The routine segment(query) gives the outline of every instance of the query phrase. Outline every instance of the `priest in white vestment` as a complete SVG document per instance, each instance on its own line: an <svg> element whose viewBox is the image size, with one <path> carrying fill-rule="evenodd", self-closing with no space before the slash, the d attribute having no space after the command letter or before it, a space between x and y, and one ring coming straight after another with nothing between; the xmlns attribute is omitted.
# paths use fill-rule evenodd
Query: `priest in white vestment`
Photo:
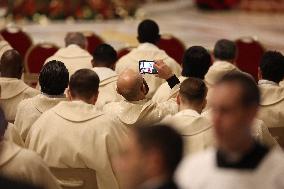
<svg viewBox="0 0 284 189"><path fill-rule="evenodd" d="M258 117L264 121L269 128L274 127L284 127L284 87L280 86L279 84L284 76L284 56L279 52L267 51L263 57L260 64L259 74L260 78L258 85L261 91L261 95L260 112Z"/></svg>
<svg viewBox="0 0 284 189"><path fill-rule="evenodd" d="M209 52L204 47L200 46L192 46L185 52L182 65L182 70L181 75L183 75L179 77L180 82L183 82L186 78L191 77L193 77L198 78L203 80L205 75L208 71L208 70L211 65L211 57ZM154 95L152 99L155 102L163 102L169 100L169 99L177 96L178 92L178 90L171 95L171 89L167 83L163 83L157 90Z"/></svg>
<svg viewBox="0 0 284 189"><path fill-rule="evenodd" d="M92 63L91 65L92 57L90 54L86 49L87 49L87 40L83 34L78 32L73 32L75 33L68 33L65 38L65 45L66 47L59 49L54 55L50 57L45 61L46 63L52 60L55 60L63 62L67 68L69 72L69 76L71 77L77 70L82 69L92 69Z"/></svg>
<svg viewBox="0 0 284 189"><path fill-rule="evenodd" d="M41 158L35 153L29 150L27 150L19 146L12 141L11 140L11 129L13 126L7 122L4 116L4 113L0 107L0 167L1 167L0 171L0 175L13 180L20 181L45 188L46 189L58 189L60 188L56 180L52 175L48 168Z"/></svg>
<svg viewBox="0 0 284 189"><path fill-rule="evenodd" d="M41 94L38 95L32 98L23 100L19 105L17 111L15 121L15 126L20 134L23 141L25 141L29 131L34 122L45 112L55 106L60 102L67 100L64 94L65 90L68 86L69 78L69 74L67 69L63 63L59 61L53 60L44 65L40 73L39 82L41 90Z"/></svg>
<svg viewBox="0 0 284 189"><path fill-rule="evenodd" d="M254 81L249 77L238 73L234 73L225 76L214 86L211 100L213 126L216 139L216 147L187 158L184 160L176 174L176 179L181 189L205 189L209 188L224 189L233 189L237 188L248 189L254 188L263 189L280 189L284 187L284 182L283 178L284 172L284 153L278 148L269 148L255 141L252 135L252 126L259 107L260 97L260 93L258 88Z"/></svg>
<svg viewBox="0 0 284 189"><path fill-rule="evenodd" d="M118 94L116 90L117 86L116 87L117 79L117 74L114 70L115 64L117 60L117 53L113 47L107 44L102 44L97 47L93 53L93 58L92 63L94 68L93 69L98 75L100 79L99 94L98 99L95 105L97 109L102 110L104 106L105 105L111 102L114 102L122 100L122 97Z"/></svg>
<svg viewBox="0 0 284 189"><path fill-rule="evenodd" d="M160 38L158 25L152 20L144 20L139 24L138 29L138 40L140 44L137 48L134 48L131 52L119 59L120 60L116 63L116 67L115 69L118 74L122 73L125 70L130 68L134 70L139 71L139 61L142 60L152 61L163 60L172 70L177 77L179 77L181 73L181 68L179 64L172 58L167 55L166 52L160 49L155 45ZM147 74L143 76L149 86L149 93L147 94L147 98L151 98L162 83L164 83L164 80L159 78L154 75Z"/></svg>
<svg viewBox="0 0 284 189"><path fill-rule="evenodd" d="M155 103L151 100L148 100L146 97L148 91L148 87L146 82L143 78L140 73L131 69L127 69L119 75L117 83L117 89L118 93L124 97L124 100L107 104L104 108L104 112L113 116L117 117L120 122L127 128L148 125L156 123L162 120L166 115L173 114L177 112L177 105L174 100L170 100L166 102L160 103ZM177 90L175 88L175 85L173 90Z"/></svg>
<svg viewBox="0 0 284 189"><path fill-rule="evenodd" d="M3 55L0 61L0 74L1 72L0 83L1 89L0 104L5 114L7 120L12 123L14 122L18 105L22 100L33 97L40 93L39 91L32 88L27 85L20 79L22 75L23 69L23 61L20 55L17 51L13 50L7 50Z"/></svg>
<svg viewBox="0 0 284 189"><path fill-rule="evenodd" d="M94 71L87 69L81 69L71 76L69 86L68 94L70 101L61 102L56 106L45 112L33 125L26 139L26 146L39 154L50 167L65 168L88 168L96 171L96 177L99 189L119 189L119 184L113 170L112 159L119 153L121 141L126 134L125 129L113 118L104 114L96 109L94 105L98 97L99 79L97 75Z"/></svg>
<svg viewBox="0 0 284 189"><path fill-rule="evenodd" d="M181 83L177 98L177 102L179 107L179 112L174 115L170 115L166 117L162 120L162 123L168 124L178 130L183 137L185 146L184 155L193 154L204 150L214 145L214 141L212 123L205 117L201 114L206 105L207 101L206 100L207 88L204 82L200 79L189 77Z"/></svg>

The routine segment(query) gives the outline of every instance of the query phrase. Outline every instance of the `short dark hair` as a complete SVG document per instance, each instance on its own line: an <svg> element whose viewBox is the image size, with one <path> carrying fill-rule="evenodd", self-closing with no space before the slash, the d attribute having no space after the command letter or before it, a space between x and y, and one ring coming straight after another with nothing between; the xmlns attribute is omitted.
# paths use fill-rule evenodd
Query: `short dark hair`
<svg viewBox="0 0 284 189"><path fill-rule="evenodd" d="M227 83L232 84L237 84L241 89L242 93L240 97L242 105L246 106L244 107L259 106L260 102L260 92L258 87L255 81L250 77L244 74L240 73L230 73L225 75L221 78L221 79L217 81L217 86L221 84Z"/></svg>
<svg viewBox="0 0 284 189"><path fill-rule="evenodd" d="M185 77L194 77L202 79L204 79L205 76L208 71L210 66L211 66L211 58L210 54L204 47L200 46L193 46L189 48L188 48L185 53L183 58L182 69L182 75Z"/></svg>
<svg viewBox="0 0 284 189"><path fill-rule="evenodd" d="M98 93L99 85L100 81L98 75L93 71L89 69L81 69L77 71L71 76L69 84L69 88L72 96L74 97L78 96L83 98L85 99L89 99L94 95Z"/></svg>
<svg viewBox="0 0 284 189"><path fill-rule="evenodd" d="M0 63L0 68L1 76L3 77L20 78L22 74L23 70L23 60L20 54L16 50L12 49L10 50L8 50L2 55Z"/></svg>
<svg viewBox="0 0 284 189"><path fill-rule="evenodd" d="M8 123L5 117L4 111L3 111L1 107L0 108L0 136L3 137L8 126Z"/></svg>
<svg viewBox="0 0 284 189"><path fill-rule="evenodd" d="M235 59L237 54L237 48L235 42L226 39L222 39L216 42L214 49L214 57L217 59L227 61L231 61Z"/></svg>
<svg viewBox="0 0 284 189"><path fill-rule="evenodd" d="M175 170L181 160L183 156L183 140L181 136L177 131L170 127L169 126L160 124L161 125L157 125L146 127L138 127L134 128L134 134L136 135L138 144L142 147L142 149L146 151L154 148L160 151L162 157L164 161L164 165L167 172L168 171L169 176L173 176Z"/></svg>
<svg viewBox="0 0 284 189"><path fill-rule="evenodd" d="M61 62L56 60L52 60L52 61L47 62L43 67L40 73L39 78L39 83L41 87L41 91L46 94L51 95L59 95L63 94L65 90L68 86L69 80L69 73L67 69L64 64L64 63Z"/></svg>
<svg viewBox="0 0 284 189"><path fill-rule="evenodd" d="M205 83L200 79L196 78L192 78L190 77L183 81L180 86L179 94L188 101L192 101L201 102L206 98L207 92L207 88Z"/></svg>
<svg viewBox="0 0 284 189"><path fill-rule="evenodd" d="M117 53L115 49L110 45L106 44L101 44L96 47L93 53L93 60L97 63L103 64L104 66L109 67L110 67L116 63L117 59Z"/></svg>
<svg viewBox="0 0 284 189"><path fill-rule="evenodd" d="M260 63L260 71L261 69L263 79L264 79L278 83L284 78L284 57L280 52L274 51L267 51L263 56Z"/></svg>
<svg viewBox="0 0 284 189"><path fill-rule="evenodd" d="M140 43L144 43L147 42L155 44L160 39L159 28L158 24L155 21L147 19L141 22L138 27L138 39Z"/></svg>

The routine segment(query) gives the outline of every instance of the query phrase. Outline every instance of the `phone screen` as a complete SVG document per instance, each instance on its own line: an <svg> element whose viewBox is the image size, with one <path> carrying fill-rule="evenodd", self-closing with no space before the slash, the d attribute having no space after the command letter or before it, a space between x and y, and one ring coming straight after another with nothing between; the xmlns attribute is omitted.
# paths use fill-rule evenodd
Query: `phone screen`
<svg viewBox="0 0 284 189"><path fill-rule="evenodd" d="M152 61L143 60L139 61L139 69L141 74L146 74L144 73L151 74L157 74L158 72L154 67L155 61Z"/></svg>

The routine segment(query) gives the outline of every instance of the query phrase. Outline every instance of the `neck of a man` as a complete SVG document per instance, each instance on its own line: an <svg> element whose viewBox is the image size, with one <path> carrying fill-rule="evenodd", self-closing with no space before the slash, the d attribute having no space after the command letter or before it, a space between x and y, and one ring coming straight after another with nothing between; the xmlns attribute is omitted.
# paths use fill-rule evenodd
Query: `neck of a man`
<svg viewBox="0 0 284 189"><path fill-rule="evenodd" d="M185 110L189 109L194 110L200 114L201 114L203 109L201 105L199 105L192 103L193 104L189 103L181 103L179 107L179 111Z"/></svg>
<svg viewBox="0 0 284 189"><path fill-rule="evenodd" d="M228 158L234 161L234 160L238 160L244 156L246 154L253 148L254 144L254 140L252 136L250 135L246 137L242 137L242 139L238 139L239 142L234 143L236 144L236 145L220 147L219 150L225 154Z"/></svg>
<svg viewBox="0 0 284 189"><path fill-rule="evenodd" d="M71 101L81 101L86 103L89 104L95 105L95 103L90 99L86 99L79 97L74 97L76 98L72 98Z"/></svg>
<svg viewBox="0 0 284 189"><path fill-rule="evenodd" d="M96 63L94 67L98 67L103 68L101 67L111 69L113 70L112 67L110 67L103 63Z"/></svg>

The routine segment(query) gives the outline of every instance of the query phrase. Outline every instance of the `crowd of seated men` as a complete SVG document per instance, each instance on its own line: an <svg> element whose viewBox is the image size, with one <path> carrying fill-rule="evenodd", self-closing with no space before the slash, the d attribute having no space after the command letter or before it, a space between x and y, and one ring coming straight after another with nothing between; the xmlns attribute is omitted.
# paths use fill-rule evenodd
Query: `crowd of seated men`
<svg viewBox="0 0 284 189"><path fill-rule="evenodd" d="M240 70L235 64L237 49L235 43L225 38L217 41L213 50L213 65L210 52L202 46L192 46L187 49L181 65L156 46L160 33L157 23L152 20L143 20L138 27L139 46L118 60L116 50L108 44L99 45L91 55L87 51L86 38L80 32L68 33L65 39L66 47L59 49L52 57L48 58L42 68L36 89L30 87L22 81L23 65L23 58L0 36L0 188L38 188L52 189L74 187L74 183L60 180L53 170L57 169L66 170L84 169L96 173L91 176L91 180L95 181L91 188L106 189L226 189L242 188L277 189L284 189L284 156L283 152L284 126L284 55L276 51L267 51L259 63L259 79L257 83L252 76ZM153 61L158 74L140 74L138 64L140 60Z"/></svg>

